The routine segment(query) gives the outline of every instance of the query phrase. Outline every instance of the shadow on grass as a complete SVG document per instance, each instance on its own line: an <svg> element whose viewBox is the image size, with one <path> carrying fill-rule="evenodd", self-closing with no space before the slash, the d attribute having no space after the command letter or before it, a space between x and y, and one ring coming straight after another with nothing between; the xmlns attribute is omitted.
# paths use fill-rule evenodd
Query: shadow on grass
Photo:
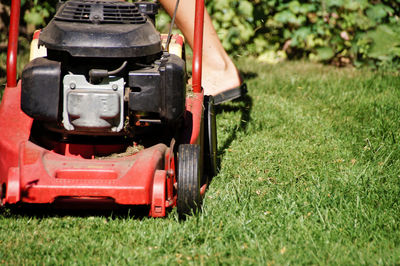
<svg viewBox="0 0 400 266"><path fill-rule="evenodd" d="M220 168L221 160L225 154L227 149L236 138L239 132L246 132L248 124L251 120L250 114L253 106L253 101L251 97L247 94L238 100L233 102L229 105L225 105L217 106L216 111L217 115L223 112L240 112L241 117L240 119L240 123L237 127L233 128L219 150L218 151L218 155L217 166L219 170Z"/></svg>
<svg viewBox="0 0 400 266"><path fill-rule="evenodd" d="M21 205L11 206L0 209L0 215L4 217L16 218L21 217L32 217L41 219L43 218L66 217L79 217L83 218L92 216L101 217L106 217L109 219L115 219L120 218L124 219L128 218L133 219L140 219L148 218L149 211L149 207L145 206L132 206L128 207L122 206L109 206L102 210L100 205L92 208L80 208L78 207L65 209L53 204L19 204Z"/></svg>
<svg viewBox="0 0 400 266"><path fill-rule="evenodd" d="M254 79L259 76L258 75L256 72L241 72L241 75L244 81L248 81L252 79Z"/></svg>

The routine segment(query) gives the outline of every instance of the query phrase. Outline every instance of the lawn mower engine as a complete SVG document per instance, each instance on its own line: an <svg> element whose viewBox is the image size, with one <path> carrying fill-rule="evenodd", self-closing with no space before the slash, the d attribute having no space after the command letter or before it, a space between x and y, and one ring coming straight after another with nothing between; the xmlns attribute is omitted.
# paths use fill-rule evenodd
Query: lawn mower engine
<svg viewBox="0 0 400 266"><path fill-rule="evenodd" d="M60 133L65 137L73 135L104 136L125 136L132 137L145 127L151 125L166 125L170 127L179 122L185 110L186 78L185 62L180 56L163 51L160 35L155 29L154 20L158 7L156 3L146 2L129 3L120 1L78 0L70 0L60 5L55 16L41 32L38 41L38 50L45 49L46 57L38 56L29 62L23 70L21 88L21 109L47 130Z"/></svg>

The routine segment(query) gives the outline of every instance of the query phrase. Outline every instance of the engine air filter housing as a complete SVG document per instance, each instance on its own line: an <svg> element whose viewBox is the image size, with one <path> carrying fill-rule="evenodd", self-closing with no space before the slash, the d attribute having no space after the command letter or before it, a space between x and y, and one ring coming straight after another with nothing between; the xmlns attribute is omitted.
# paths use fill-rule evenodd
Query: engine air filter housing
<svg viewBox="0 0 400 266"><path fill-rule="evenodd" d="M52 20L43 30L39 38L39 44L43 45L48 49L52 50L65 51L73 56L80 57L104 57L108 58L125 57L140 57L152 55L161 52L161 42L159 33L156 30L151 19L148 19L148 10L156 10L156 8L146 8L142 2L139 4L116 1L86 0L70 0L61 6ZM154 5L154 3L148 3L148 5ZM147 12L142 13L143 9Z"/></svg>

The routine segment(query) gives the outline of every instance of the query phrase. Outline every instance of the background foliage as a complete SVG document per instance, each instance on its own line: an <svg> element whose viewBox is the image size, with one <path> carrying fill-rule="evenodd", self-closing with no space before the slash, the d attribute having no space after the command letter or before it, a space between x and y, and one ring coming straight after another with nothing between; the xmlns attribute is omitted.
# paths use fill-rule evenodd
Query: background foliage
<svg viewBox="0 0 400 266"><path fill-rule="evenodd" d="M213 19L214 25L225 48L230 54L241 55L256 55L260 61L275 63L285 59L308 58L312 60L330 62L339 65L353 64L359 66L367 64L371 66L392 65L398 65L400 58L400 0L309 0L303 1L291 0L206 0L207 8ZM27 48L31 34L35 28L44 26L55 10L57 0L22 0L21 23L21 44L22 50ZM5 57L9 10L10 0L0 3L0 73L2 77L5 70ZM158 20L160 29L168 25L170 18L162 11Z"/></svg>
<svg viewBox="0 0 400 266"><path fill-rule="evenodd" d="M400 55L400 31L399 24L400 0L391 1L385 0L380 1L354 0L314 0L300 1L270 0L220 0L216 1L208 1L208 11L213 14L214 24L225 48L231 52L257 54L262 61L275 62L287 57L292 58L307 57L313 60L332 61L338 64L346 64L352 62L357 66L364 63L373 64L390 63L399 59Z"/></svg>

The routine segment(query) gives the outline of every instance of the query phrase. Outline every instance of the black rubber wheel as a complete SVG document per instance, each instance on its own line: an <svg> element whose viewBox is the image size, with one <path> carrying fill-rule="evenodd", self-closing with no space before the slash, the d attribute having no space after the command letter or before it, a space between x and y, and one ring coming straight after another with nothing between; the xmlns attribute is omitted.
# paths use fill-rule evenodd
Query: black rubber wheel
<svg viewBox="0 0 400 266"><path fill-rule="evenodd" d="M186 215L191 215L192 213L196 213L201 206L202 198L200 193L201 183L201 172L200 149L200 145L186 144L181 144L178 149L178 164L177 183L178 187L177 194L177 210L180 218L185 218Z"/></svg>
<svg viewBox="0 0 400 266"><path fill-rule="evenodd" d="M205 120L204 123L204 135L205 133L204 140L205 145L204 148L205 150L204 155L205 173L210 179L217 174L217 133L216 120L216 116L214 108L214 101L212 96L205 96L204 103L205 108L204 115Z"/></svg>

